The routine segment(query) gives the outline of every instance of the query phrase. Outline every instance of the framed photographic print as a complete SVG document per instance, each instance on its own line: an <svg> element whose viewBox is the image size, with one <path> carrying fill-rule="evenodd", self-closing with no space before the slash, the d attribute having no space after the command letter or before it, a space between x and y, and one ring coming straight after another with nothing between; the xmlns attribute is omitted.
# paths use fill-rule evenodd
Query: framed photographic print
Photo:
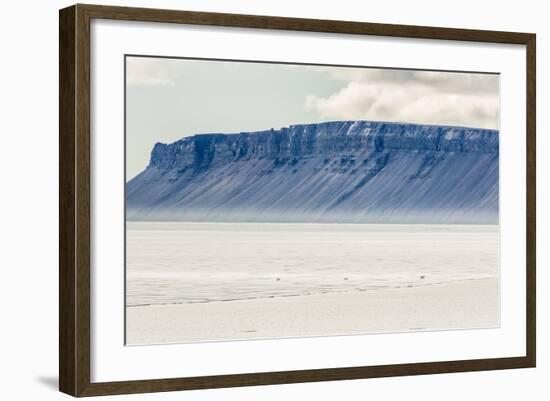
<svg viewBox="0 0 550 401"><path fill-rule="evenodd" d="M60 391L76 396L85 396L534 367L536 358L535 277L535 34L86 5L76 5L60 11Z"/></svg>

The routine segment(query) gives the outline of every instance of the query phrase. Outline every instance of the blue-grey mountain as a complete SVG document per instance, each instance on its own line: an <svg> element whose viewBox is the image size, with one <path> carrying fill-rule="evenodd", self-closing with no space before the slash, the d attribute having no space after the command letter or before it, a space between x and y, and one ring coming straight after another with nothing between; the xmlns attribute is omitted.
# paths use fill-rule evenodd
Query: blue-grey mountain
<svg viewBox="0 0 550 401"><path fill-rule="evenodd" d="M238 221L295 222L498 224L499 190L499 132L494 130L460 127L360 121L342 121L292 126L276 130L230 134L219 133L194 135L170 144L157 143L152 150L149 166L126 184L127 219L132 220Z"/></svg>

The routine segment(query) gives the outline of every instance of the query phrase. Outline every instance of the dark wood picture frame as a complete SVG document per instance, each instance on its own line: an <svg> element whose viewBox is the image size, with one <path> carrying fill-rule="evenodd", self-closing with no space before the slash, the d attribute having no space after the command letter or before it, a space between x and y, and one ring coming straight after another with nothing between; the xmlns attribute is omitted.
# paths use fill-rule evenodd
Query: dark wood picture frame
<svg viewBox="0 0 550 401"><path fill-rule="evenodd" d="M75 396L86 396L245 386L413 375L535 367L536 361L536 191L535 161L536 81L536 34L365 23L355 22L164 10L78 4L61 10L59 16L59 43L60 47L59 88L60 159L59 172L59 222L60 226L59 247L59 391ZM90 167L90 23L93 18L119 20L176 23L201 25L337 33L431 39L517 44L526 45L527 99L526 139L527 143L526 242L526 355L521 357L444 361L438 362L256 373L180 378L92 383L90 379L91 352L90 347Z"/></svg>

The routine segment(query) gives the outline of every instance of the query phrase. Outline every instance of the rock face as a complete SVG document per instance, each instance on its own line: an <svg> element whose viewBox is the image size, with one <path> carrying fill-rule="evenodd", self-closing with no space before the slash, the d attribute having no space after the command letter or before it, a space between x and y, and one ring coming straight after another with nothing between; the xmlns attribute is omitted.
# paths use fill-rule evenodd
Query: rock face
<svg viewBox="0 0 550 401"><path fill-rule="evenodd" d="M499 199L499 131L471 128L362 121L342 121L316 124L296 125L281 129L237 134L203 134L187 137L171 144L157 143L153 148L149 165L144 171L127 183L127 219L133 220L244 221L289 222L397 223L460 223L497 224Z"/></svg>

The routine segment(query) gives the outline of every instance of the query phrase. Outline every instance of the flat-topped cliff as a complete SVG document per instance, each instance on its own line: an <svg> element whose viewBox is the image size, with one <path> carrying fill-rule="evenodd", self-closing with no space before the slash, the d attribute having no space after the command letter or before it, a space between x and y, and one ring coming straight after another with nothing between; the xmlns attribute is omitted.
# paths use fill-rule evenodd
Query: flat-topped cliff
<svg viewBox="0 0 550 401"><path fill-rule="evenodd" d="M499 132L494 130L459 127L360 121L341 121L316 124L296 125L281 129L233 134L215 133L189 136L171 144L157 143L152 149L150 162L145 170L127 183L127 219L134 220L234 221L376 223L498 223L499 165Z"/></svg>

